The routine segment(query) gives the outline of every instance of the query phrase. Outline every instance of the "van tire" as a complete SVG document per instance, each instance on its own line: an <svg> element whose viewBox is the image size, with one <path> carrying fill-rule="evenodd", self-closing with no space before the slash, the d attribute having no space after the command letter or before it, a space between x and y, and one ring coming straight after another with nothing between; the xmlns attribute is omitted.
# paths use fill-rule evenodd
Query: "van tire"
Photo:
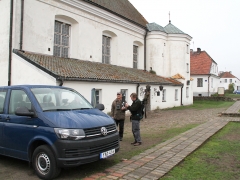
<svg viewBox="0 0 240 180"><path fill-rule="evenodd" d="M32 164L35 171L37 175L40 179L46 179L44 180L52 179L56 177L60 174L61 170L61 168L58 168L57 165L55 157L51 149L46 145L41 145L34 150L32 158Z"/></svg>

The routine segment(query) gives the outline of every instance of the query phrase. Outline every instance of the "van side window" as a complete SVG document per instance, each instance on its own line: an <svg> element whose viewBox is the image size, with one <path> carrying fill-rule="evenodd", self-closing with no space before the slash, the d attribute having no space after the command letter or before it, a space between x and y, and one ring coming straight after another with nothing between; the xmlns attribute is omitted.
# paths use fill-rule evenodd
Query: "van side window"
<svg viewBox="0 0 240 180"><path fill-rule="evenodd" d="M4 111L4 104L6 95L6 91L0 91L0 113L1 115Z"/></svg>
<svg viewBox="0 0 240 180"><path fill-rule="evenodd" d="M19 107L27 107L30 111L31 109L31 101L30 103L28 96L27 98L27 94L24 91L20 90L12 90L11 93L10 101L9 110L9 114L15 114L16 109Z"/></svg>

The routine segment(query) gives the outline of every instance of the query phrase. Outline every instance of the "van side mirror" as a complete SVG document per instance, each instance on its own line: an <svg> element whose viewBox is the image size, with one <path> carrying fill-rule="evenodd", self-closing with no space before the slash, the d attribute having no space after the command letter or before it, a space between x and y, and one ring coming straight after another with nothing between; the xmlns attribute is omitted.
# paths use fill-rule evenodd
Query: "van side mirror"
<svg viewBox="0 0 240 180"><path fill-rule="evenodd" d="M28 108L26 107L18 107L15 112L16 115L21 116L28 116L32 117L36 114L34 112L30 112Z"/></svg>
<svg viewBox="0 0 240 180"><path fill-rule="evenodd" d="M103 104L96 104L95 108L99 109L99 110L103 111L105 108Z"/></svg>

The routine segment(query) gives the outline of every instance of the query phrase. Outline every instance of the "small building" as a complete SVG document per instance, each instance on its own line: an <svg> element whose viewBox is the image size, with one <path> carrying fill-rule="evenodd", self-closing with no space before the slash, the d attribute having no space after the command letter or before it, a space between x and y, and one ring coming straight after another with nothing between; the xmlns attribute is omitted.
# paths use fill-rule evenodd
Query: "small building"
<svg viewBox="0 0 240 180"><path fill-rule="evenodd" d="M211 96L211 94L214 94L218 92L219 82L220 77L218 75L218 66L217 64L206 51L202 51L199 47L196 52L191 50L190 57L190 68L191 76L193 79L193 96Z"/></svg>
<svg viewBox="0 0 240 180"><path fill-rule="evenodd" d="M231 71L227 71L227 72L220 71L219 73L220 81L219 86L224 87L225 90L228 90L229 88L229 84L234 84L234 90L240 90L240 81L237 77L233 75Z"/></svg>

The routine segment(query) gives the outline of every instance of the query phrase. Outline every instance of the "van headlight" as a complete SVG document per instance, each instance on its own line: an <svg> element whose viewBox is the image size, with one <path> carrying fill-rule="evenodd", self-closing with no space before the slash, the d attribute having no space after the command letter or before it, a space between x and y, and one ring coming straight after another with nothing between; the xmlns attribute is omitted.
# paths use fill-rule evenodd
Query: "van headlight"
<svg viewBox="0 0 240 180"><path fill-rule="evenodd" d="M54 128L54 130L57 135L60 139L71 140L77 140L81 139L85 137L85 133L83 129L66 129L58 128Z"/></svg>

